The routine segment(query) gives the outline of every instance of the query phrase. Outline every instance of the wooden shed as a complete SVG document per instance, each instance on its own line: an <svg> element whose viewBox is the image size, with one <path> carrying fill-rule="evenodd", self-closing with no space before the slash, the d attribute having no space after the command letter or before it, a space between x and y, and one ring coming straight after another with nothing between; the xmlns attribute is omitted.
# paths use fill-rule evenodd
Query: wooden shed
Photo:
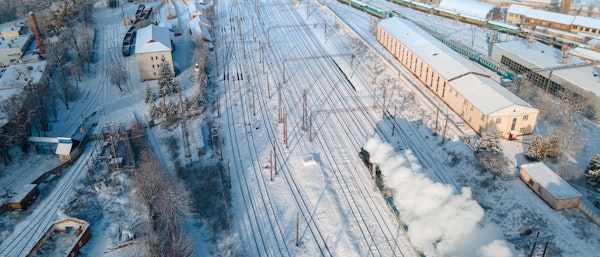
<svg viewBox="0 0 600 257"><path fill-rule="evenodd" d="M36 199L40 192L36 184L27 184L22 187L20 191L16 192L11 198L7 204L10 210L26 210L33 202Z"/></svg>
<svg viewBox="0 0 600 257"><path fill-rule="evenodd" d="M548 166L541 162L526 164L521 166L520 171L520 176L523 182L528 186L548 204L552 208L555 210L559 210L577 207L578 204L582 195L553 171Z"/></svg>

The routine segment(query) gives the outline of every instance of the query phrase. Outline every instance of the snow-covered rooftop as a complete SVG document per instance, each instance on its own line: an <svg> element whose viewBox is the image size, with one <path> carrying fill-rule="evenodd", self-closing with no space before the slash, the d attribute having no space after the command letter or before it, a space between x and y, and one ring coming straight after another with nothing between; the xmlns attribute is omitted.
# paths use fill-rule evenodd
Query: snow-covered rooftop
<svg viewBox="0 0 600 257"><path fill-rule="evenodd" d="M484 70L467 59L454 51L423 30L412 22L408 20L397 18L386 19L381 21L380 25L422 60L444 77L449 80L456 77L463 75L470 72L475 73L485 74Z"/></svg>
<svg viewBox="0 0 600 257"><path fill-rule="evenodd" d="M568 198L581 197L582 195L571 186L547 166L541 162L526 164L521 166L522 171L523 170L533 178L538 183L544 188L556 199L564 199Z"/></svg>
<svg viewBox="0 0 600 257"><path fill-rule="evenodd" d="M503 110L512 106L517 105L532 108L535 108L490 78L472 74L468 75L464 76L450 82L450 85L473 104L478 109L484 114L489 115Z"/></svg>
<svg viewBox="0 0 600 257"><path fill-rule="evenodd" d="M60 155L69 155L71 151L72 147L72 144L70 143L59 143L56 150L55 154Z"/></svg>
<svg viewBox="0 0 600 257"><path fill-rule="evenodd" d="M587 27L598 28L600 28L600 19L596 18L581 16L575 16L575 17L572 22L573 25L579 25Z"/></svg>
<svg viewBox="0 0 600 257"><path fill-rule="evenodd" d="M7 22L0 24L0 32L5 32L20 31L23 26L25 25L25 21L23 20L12 20L14 21Z"/></svg>
<svg viewBox="0 0 600 257"><path fill-rule="evenodd" d="M571 25L575 17L575 16L558 13L534 9L532 9L527 13L526 17L531 18L539 20L543 20L552 22L557 23Z"/></svg>
<svg viewBox="0 0 600 257"><path fill-rule="evenodd" d="M171 51L172 48L170 38L170 33L168 28L160 27L152 24L137 31L135 53L161 52L162 51Z"/></svg>
<svg viewBox="0 0 600 257"><path fill-rule="evenodd" d="M13 64L8 66L5 70L3 74L0 74L0 90L7 89L15 88L19 88L25 86L29 83L36 84L40 82L46 72L47 65L47 61L42 61L38 62L21 64Z"/></svg>
<svg viewBox="0 0 600 257"><path fill-rule="evenodd" d="M527 67L531 69L542 68L550 68L568 65L585 64L585 62L573 56L569 56L565 62L561 63L561 58L562 52L554 47L535 41L529 46L527 42L519 40L520 41L510 41L497 43L492 47L498 47L517 56L529 62L533 67ZM561 78L593 93L600 96L600 84L598 78L594 76L594 68L591 66L586 66L582 67L564 68L554 70L552 75Z"/></svg>
<svg viewBox="0 0 600 257"><path fill-rule="evenodd" d="M458 13L467 15L472 16L478 18L485 19L488 13L492 11L494 8L498 8L498 6L493 4L486 3L472 0L442 0L438 7L442 8L442 9L454 11Z"/></svg>
<svg viewBox="0 0 600 257"><path fill-rule="evenodd" d="M513 4L508 8L507 13L512 13L521 15L525 15L532 9L531 7L514 4Z"/></svg>
<svg viewBox="0 0 600 257"><path fill-rule="evenodd" d="M16 194L12 196L9 202L18 202L22 201L25 196L30 193L33 189L37 187L37 184L25 184L20 190L16 192Z"/></svg>

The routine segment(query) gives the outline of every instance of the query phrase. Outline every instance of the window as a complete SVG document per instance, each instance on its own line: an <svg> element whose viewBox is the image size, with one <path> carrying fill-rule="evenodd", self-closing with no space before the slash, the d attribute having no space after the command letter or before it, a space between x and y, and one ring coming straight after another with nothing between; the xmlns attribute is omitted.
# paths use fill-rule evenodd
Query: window
<svg viewBox="0 0 600 257"><path fill-rule="evenodd" d="M472 104L470 107L471 112L472 111L474 110L474 106Z"/></svg>
<svg viewBox="0 0 600 257"><path fill-rule="evenodd" d="M151 55L150 59L153 60L153 57Z"/></svg>
<svg viewBox="0 0 600 257"><path fill-rule="evenodd" d="M529 120L528 119L528 115L524 115L523 117L523 121Z"/></svg>
<svg viewBox="0 0 600 257"><path fill-rule="evenodd" d="M497 118L496 120L496 124L502 123L501 122L501 118Z"/></svg>
<svg viewBox="0 0 600 257"><path fill-rule="evenodd" d="M482 114L481 119L481 120L485 121L485 114Z"/></svg>
<svg viewBox="0 0 600 257"><path fill-rule="evenodd" d="M530 178L528 182L532 187L534 185L534 181Z"/></svg>
<svg viewBox="0 0 600 257"><path fill-rule="evenodd" d="M471 123L471 117L469 117L468 120L469 123Z"/></svg>
<svg viewBox="0 0 600 257"><path fill-rule="evenodd" d="M152 68L155 68L155 65L153 63Z"/></svg>
<svg viewBox="0 0 600 257"><path fill-rule="evenodd" d="M521 133L525 133L525 127L524 129L523 127L519 129L520 134Z"/></svg>

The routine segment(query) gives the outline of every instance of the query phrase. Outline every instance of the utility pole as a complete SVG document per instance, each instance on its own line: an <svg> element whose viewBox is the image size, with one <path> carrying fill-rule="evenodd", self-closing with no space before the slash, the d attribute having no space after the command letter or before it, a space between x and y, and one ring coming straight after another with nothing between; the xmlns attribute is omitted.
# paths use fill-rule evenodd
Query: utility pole
<svg viewBox="0 0 600 257"><path fill-rule="evenodd" d="M448 123L448 112L446 112L446 116L445 123L443 131L442 144L444 144L445 140L447 127Z"/></svg>
<svg viewBox="0 0 600 257"><path fill-rule="evenodd" d="M270 156L270 180L273 181L273 152L271 149L270 153L269 158Z"/></svg>
<svg viewBox="0 0 600 257"><path fill-rule="evenodd" d="M298 248L299 244L299 212L297 212L296 221L296 245Z"/></svg>
<svg viewBox="0 0 600 257"><path fill-rule="evenodd" d="M287 115L284 110L283 120L284 134L284 140L286 149L287 149L289 145L288 138L289 140L288 136L287 119Z"/></svg>
<svg viewBox="0 0 600 257"><path fill-rule="evenodd" d="M312 112L309 116L309 142L312 142Z"/></svg>
<svg viewBox="0 0 600 257"><path fill-rule="evenodd" d="M253 115L256 116L256 112L255 97L254 92L255 91L251 90L252 94L252 103L253 111Z"/></svg>
<svg viewBox="0 0 600 257"><path fill-rule="evenodd" d="M276 151L277 153L276 148L276 141L273 141L273 160L274 158L273 167L275 168L273 168L275 172L275 175L277 175L277 156Z"/></svg>

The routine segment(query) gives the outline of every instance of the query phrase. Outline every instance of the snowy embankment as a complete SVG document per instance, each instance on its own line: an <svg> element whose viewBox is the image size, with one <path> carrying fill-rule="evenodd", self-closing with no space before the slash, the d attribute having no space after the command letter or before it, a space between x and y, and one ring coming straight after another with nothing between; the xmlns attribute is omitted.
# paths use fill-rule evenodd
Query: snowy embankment
<svg viewBox="0 0 600 257"><path fill-rule="evenodd" d="M393 189L395 197L394 202L401 214L403 221L407 223L409 236L417 248L424 249L427 255L436 256L515 256L516 252L513 246L502 239L502 234L499 228L492 223L481 227L480 222L484 215L484 209L472 198L470 188L463 187L460 194L455 194L452 186L432 181L423 173L417 159L413 155L409 149L400 154L396 153L391 145L383 142L377 138L370 138L364 147L371 155L371 162L379 164L386 187Z"/></svg>

